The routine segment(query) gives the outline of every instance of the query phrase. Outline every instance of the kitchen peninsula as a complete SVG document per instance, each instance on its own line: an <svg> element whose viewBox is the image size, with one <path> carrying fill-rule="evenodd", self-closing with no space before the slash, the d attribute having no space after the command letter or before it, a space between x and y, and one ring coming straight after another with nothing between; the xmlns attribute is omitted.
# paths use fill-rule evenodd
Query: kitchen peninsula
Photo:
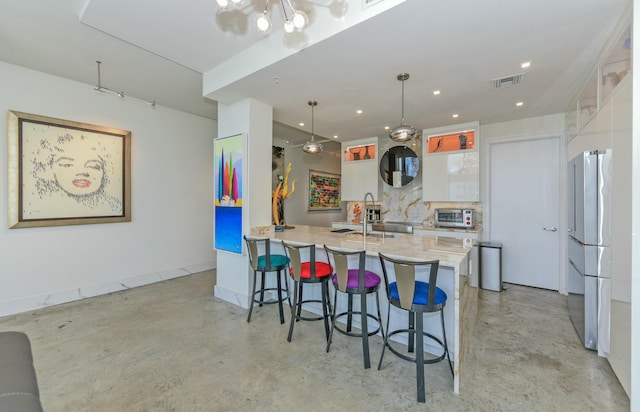
<svg viewBox="0 0 640 412"><path fill-rule="evenodd" d="M378 252L404 259L429 260L440 260L437 285L447 293L450 300L445 309L445 324L450 352L454 362L454 392L459 394L462 367L469 347L468 337L475 321L477 301L477 288L470 286L469 276L477 276L476 261L474 250L468 243L458 239L442 237L418 236L399 234L376 235L368 234L366 243L361 233L334 233L330 228L298 225L294 228L275 233L273 225L251 229L252 236L268 237L276 244L282 241L310 244L314 244L321 249L323 245L350 250L367 250L367 268L376 272L382 274L378 256ZM386 311L387 305L386 294L383 287L380 292L381 305L383 310L383 320L387 316ZM439 319L425 319L425 330L439 330L436 326ZM396 323L406 324L406 316L397 315L392 306L392 324ZM317 256L324 256L323 251Z"/></svg>

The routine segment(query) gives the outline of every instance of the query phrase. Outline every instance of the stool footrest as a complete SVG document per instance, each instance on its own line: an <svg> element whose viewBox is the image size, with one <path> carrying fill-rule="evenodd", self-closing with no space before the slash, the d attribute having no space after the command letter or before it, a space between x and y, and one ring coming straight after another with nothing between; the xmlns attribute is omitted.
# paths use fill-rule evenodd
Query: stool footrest
<svg viewBox="0 0 640 412"><path fill-rule="evenodd" d="M296 315L296 320L313 321L317 321L322 320L326 317L323 316L315 317L308 317L300 315ZM306 300L299 302L296 306L296 310L299 306L302 311L302 306L303 304L312 303L318 303L322 304L325 303L321 300Z"/></svg>
<svg viewBox="0 0 640 412"><path fill-rule="evenodd" d="M272 287L274 288L266 288L262 290L264 291L256 291L254 294L254 303L257 303L261 305L266 304L275 304L280 302L280 300L276 298L277 299L273 299L262 301L264 300L255 299L255 295L257 295L261 293L269 291L273 291L277 292L279 288L275 287ZM289 295L287 291L283 289L283 295L281 300L284 301L288 299L289 299Z"/></svg>
<svg viewBox="0 0 640 412"><path fill-rule="evenodd" d="M362 333L352 332L343 329L336 323L334 327L337 331L345 335L355 337L362 337ZM368 336L372 336L377 334L380 330L381 326L381 321L377 317L372 314L367 314L367 317L376 321L378 327L374 330L368 333ZM361 312L357 311L348 312L343 312L334 316L336 320L341 317L350 315L348 314L361 316Z"/></svg>
<svg viewBox="0 0 640 412"><path fill-rule="evenodd" d="M392 336L401 333L405 333L414 334L417 332L412 329L401 329L390 332L388 332L387 339L385 342L386 347L394 354L399 357L407 361L415 363L417 362L416 358L404 354L392 347L389 341ZM429 333L423 331L423 336L424 336L438 343L443 351L442 355L434 358L424 359L424 364L428 364L440 362L444 359L446 355L446 351L444 343L440 339ZM416 351L420 349L424 351L424 348L415 348Z"/></svg>

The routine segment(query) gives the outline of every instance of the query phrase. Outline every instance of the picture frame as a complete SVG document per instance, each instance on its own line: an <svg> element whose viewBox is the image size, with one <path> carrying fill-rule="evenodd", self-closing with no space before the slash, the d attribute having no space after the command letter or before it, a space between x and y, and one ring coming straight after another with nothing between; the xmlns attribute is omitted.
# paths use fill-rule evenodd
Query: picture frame
<svg viewBox="0 0 640 412"><path fill-rule="evenodd" d="M340 200L341 175L332 173L313 170L309 170L309 211L318 211L341 210Z"/></svg>
<svg viewBox="0 0 640 412"><path fill-rule="evenodd" d="M231 136L223 137L214 139L214 250L229 252L243 254L243 202L244 194L243 190L244 182L244 159L246 151L246 134L239 134Z"/></svg>
<svg viewBox="0 0 640 412"><path fill-rule="evenodd" d="M9 160L8 223L10 229L40 227L124 222L131 222L131 131L9 110L8 115Z"/></svg>

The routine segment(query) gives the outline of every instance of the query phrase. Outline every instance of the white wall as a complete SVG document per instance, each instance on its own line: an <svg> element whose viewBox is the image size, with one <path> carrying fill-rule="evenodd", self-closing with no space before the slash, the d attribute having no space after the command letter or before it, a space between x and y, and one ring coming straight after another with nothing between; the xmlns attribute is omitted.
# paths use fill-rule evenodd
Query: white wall
<svg viewBox="0 0 640 412"><path fill-rule="evenodd" d="M122 223L36 228L8 229L6 223L0 230L0 316L54 303L58 303L213 268L216 260L212 238L212 197L213 141L217 126L215 121L159 106L154 108L143 102L94 92L91 86L0 62L0 113L12 110L132 131L132 222ZM0 157L3 161L0 170L0 216L8 216L7 143L0 144ZM0 128L6 139L7 115L1 115Z"/></svg>
<svg viewBox="0 0 640 412"><path fill-rule="evenodd" d="M292 163L292 169L289 180L297 179L294 194L285 201L285 220L288 225L302 224L307 225L330 227L332 222L346 220L346 202L341 202L342 210L330 211L308 211L309 170L341 174L341 167L340 148L338 147L335 152L326 150L319 154L308 154L302 151L302 147L292 147L281 139L274 137L273 145L285 148L285 166Z"/></svg>

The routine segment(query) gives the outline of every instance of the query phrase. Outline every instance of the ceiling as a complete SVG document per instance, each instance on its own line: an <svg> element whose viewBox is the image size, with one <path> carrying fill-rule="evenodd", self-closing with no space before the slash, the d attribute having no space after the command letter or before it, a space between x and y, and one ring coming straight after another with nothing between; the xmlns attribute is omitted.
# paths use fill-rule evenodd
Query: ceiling
<svg viewBox="0 0 640 412"><path fill-rule="evenodd" d="M218 12L215 0L4 0L0 21L0 60L95 86L97 82L97 60L101 61L101 85L125 94L209 118L217 119L217 102L230 103L249 96L274 107L274 136L299 144L309 139L311 116L308 100L316 99L314 134L339 141L385 135L384 127L400 125L402 101L398 73L410 73L405 85L404 118L418 130L478 120L483 124L563 112L586 79L600 50L627 6L627 0L392 0L291 0L309 15L310 25L306 31L289 35L274 29L267 37L257 34L253 26L255 15L264 9L265 0L245 0L242 7ZM523 84L492 91L491 80L524 72ZM271 1L274 28L281 24L280 2ZM530 60L531 67L523 70L519 64Z"/></svg>

